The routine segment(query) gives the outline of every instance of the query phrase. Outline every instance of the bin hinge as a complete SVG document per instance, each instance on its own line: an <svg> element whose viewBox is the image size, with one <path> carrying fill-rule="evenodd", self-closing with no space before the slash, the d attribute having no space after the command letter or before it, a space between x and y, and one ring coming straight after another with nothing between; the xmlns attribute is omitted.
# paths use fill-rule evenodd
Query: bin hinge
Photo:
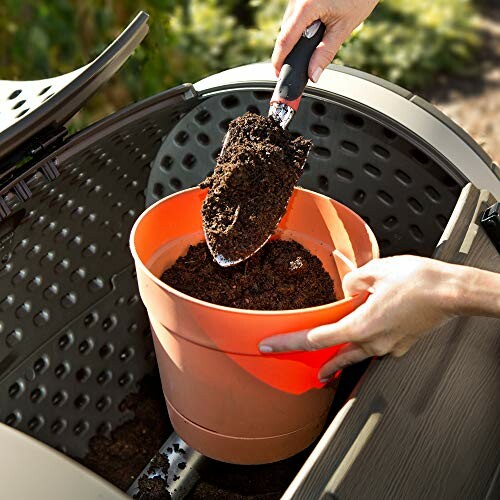
<svg viewBox="0 0 500 500"><path fill-rule="evenodd" d="M4 220L10 215L11 211L9 204L12 200L12 194L16 197L19 202L24 202L32 197L32 192L28 184L31 178L40 171L48 182L52 181L60 175L57 162L57 157L53 157L40 165L40 159L49 155L62 145L68 132L66 128L62 127L48 134L44 137L38 139L23 157L11 169L11 180L2 179L5 183L3 187L0 182L0 221Z"/></svg>

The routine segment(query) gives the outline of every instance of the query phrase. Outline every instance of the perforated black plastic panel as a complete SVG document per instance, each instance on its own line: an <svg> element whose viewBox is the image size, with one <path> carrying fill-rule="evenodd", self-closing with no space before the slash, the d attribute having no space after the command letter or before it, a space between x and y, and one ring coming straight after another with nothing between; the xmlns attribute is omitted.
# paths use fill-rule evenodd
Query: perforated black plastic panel
<svg viewBox="0 0 500 500"><path fill-rule="evenodd" d="M60 176L50 183L38 174L28 183L34 197L21 204L11 205L12 215L0 224L0 420L76 457L85 456L89 438L98 433L107 433L132 415L120 409L120 402L137 388L137 382L156 365L147 316L139 296L128 240L132 225L145 206L144 191L150 171L150 165L161 143L161 138L177 118L178 108L166 105L166 110L158 111L106 137L97 138L81 151L58 165Z"/></svg>
<svg viewBox="0 0 500 500"><path fill-rule="evenodd" d="M299 133L313 140L315 146L308 159L301 181L302 186L328 195L347 205L365 218L376 234L383 256L410 253L430 256L433 252L458 198L461 187L436 163L422 151L389 128L344 107L336 103L305 97L290 127L291 133ZM267 115L271 92L264 91L235 90L222 92L206 99L184 117L166 138L154 163L148 187L147 204L151 203L175 191L196 185L213 169L229 121L249 110Z"/></svg>

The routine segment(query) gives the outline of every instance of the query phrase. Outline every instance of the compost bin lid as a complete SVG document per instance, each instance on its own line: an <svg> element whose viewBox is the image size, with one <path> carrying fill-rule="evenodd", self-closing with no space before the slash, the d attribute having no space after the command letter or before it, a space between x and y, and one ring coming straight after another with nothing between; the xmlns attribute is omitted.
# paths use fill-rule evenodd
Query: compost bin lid
<svg viewBox="0 0 500 500"><path fill-rule="evenodd" d="M84 103L105 83L114 75L144 38L148 31L148 14L141 11L118 37L92 62L80 68L57 77L33 81L16 81L0 80L0 175L5 175L9 170L17 167L36 151L52 141L54 136L60 135L63 125L80 110Z"/></svg>

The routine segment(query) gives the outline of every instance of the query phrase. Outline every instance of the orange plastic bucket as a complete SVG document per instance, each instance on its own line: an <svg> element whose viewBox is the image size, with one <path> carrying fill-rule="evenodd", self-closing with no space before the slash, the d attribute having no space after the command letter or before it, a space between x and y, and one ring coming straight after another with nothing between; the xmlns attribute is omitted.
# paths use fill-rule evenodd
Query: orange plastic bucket
<svg viewBox="0 0 500 500"><path fill-rule="evenodd" d="M299 352L287 354L263 355L258 350L259 342L270 335L301 330L337 321L351 312L365 300L366 296L344 297L341 284L344 275L353 267L358 267L379 255L375 237L364 221L347 207L322 195L298 188L294 192L285 215L279 225L276 236L297 241L319 257L334 280L337 302L319 307L287 311L255 311L230 308L207 303L181 293L160 281L161 273L191 246L204 240L200 210L207 191L194 188L170 196L149 207L139 218L132 229L130 244L136 267L140 293L149 314L163 389L174 430L190 445L209 457L228 462L244 464L266 463L286 458L306 448L321 431L334 394L332 388L323 388L318 379L319 368L336 353L339 347L312 352Z"/></svg>

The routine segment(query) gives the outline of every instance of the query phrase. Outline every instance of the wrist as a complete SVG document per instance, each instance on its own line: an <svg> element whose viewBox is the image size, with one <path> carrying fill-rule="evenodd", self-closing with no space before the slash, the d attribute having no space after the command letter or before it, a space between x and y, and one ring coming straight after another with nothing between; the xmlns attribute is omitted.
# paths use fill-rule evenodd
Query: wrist
<svg viewBox="0 0 500 500"><path fill-rule="evenodd" d="M486 271L471 267L461 265L445 264L442 270L442 275L439 281L440 295L444 311L453 316L493 316L500 317L500 274Z"/></svg>
<svg viewBox="0 0 500 500"><path fill-rule="evenodd" d="M445 314L451 316L457 316L462 315L464 296L466 292L466 277L464 271L467 268L438 261L433 261L435 266L432 278L436 284L436 293L434 298L441 309Z"/></svg>

